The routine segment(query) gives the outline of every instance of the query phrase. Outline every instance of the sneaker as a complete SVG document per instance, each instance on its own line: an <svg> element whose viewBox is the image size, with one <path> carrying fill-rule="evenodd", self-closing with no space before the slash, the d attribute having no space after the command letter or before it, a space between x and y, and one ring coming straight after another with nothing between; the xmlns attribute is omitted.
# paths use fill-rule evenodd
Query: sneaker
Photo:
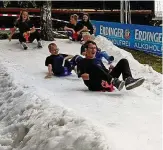
<svg viewBox="0 0 163 150"><path fill-rule="evenodd" d="M112 83L119 91L122 90L125 84L125 82L124 81L120 81L118 78L114 78L112 82Z"/></svg>
<svg viewBox="0 0 163 150"><path fill-rule="evenodd" d="M129 77L125 80L125 84L126 90L130 90L137 87L141 85L145 80L146 79L142 78L135 79L131 77Z"/></svg>
<svg viewBox="0 0 163 150"><path fill-rule="evenodd" d="M26 43L22 42L21 45L25 51L26 50L28 49L28 45L27 47Z"/></svg>
<svg viewBox="0 0 163 150"><path fill-rule="evenodd" d="M42 48L42 42L40 41L38 41L38 45L37 46L38 48Z"/></svg>

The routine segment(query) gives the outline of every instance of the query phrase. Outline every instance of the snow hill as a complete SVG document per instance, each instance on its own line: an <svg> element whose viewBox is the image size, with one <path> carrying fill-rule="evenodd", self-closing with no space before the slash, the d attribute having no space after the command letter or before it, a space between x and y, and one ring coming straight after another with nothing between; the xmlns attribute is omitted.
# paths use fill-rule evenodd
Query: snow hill
<svg viewBox="0 0 163 150"><path fill-rule="evenodd" d="M44 65L45 59L49 54L47 46L50 42L44 42L44 49L35 49L37 42L32 43L27 51L22 50L17 40L8 41L4 39L0 41L0 124L0 150L161 150L161 108L162 90L162 75L154 71L150 66L141 64L133 58L131 54L115 46L104 37L98 36L95 40L99 47L115 57L114 65L122 58L128 58L134 78L144 76L146 80L142 86L131 91L121 90L123 91L116 91L111 93L93 92L88 91L80 78L79 80L74 72L71 76L58 78L54 77L51 79L44 79L47 69ZM55 43L58 45L61 53L66 53L75 55L80 53L80 43L69 43L67 39L56 39Z"/></svg>

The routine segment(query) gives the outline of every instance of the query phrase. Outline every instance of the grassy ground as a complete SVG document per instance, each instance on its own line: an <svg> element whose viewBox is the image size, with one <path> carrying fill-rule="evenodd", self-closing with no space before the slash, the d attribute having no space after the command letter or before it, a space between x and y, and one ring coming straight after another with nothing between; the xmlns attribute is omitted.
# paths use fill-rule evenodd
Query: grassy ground
<svg viewBox="0 0 163 150"><path fill-rule="evenodd" d="M125 50L131 53L136 60L137 60L142 64L148 64L156 71L160 73L162 73L162 57L154 56L156 55L147 54L143 52L134 50L128 49L125 48Z"/></svg>

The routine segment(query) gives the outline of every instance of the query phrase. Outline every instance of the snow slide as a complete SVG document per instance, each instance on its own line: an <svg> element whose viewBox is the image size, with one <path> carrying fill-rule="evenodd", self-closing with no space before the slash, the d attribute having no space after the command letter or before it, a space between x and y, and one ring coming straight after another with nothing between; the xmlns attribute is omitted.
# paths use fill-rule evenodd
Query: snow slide
<svg viewBox="0 0 163 150"><path fill-rule="evenodd" d="M18 41L14 40L9 43L7 40L0 41L0 101L0 150L87 150L161 150L161 110L162 82L162 75L154 71L150 66L141 64L133 58L131 54L115 46L104 37L99 36L95 39L99 47L105 50L111 55L115 55L115 64L122 58L128 58L132 72L134 77L138 77L142 76L146 78L145 83L140 87L131 91L124 90L111 93L89 92L80 78L79 80L74 72L72 76L59 78L55 77L49 80L44 78L47 69L44 65L45 58L49 55L47 47L50 42L44 42L44 49L34 49L36 43L32 44L30 49L26 51L21 50ZM67 53L75 55L80 53L80 43L69 43L64 39L56 39L55 43L57 43L61 53Z"/></svg>

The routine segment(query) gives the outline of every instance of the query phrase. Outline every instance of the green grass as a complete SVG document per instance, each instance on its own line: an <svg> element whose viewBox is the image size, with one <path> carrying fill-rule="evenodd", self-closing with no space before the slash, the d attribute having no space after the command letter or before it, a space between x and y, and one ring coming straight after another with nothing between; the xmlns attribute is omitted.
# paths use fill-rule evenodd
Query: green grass
<svg viewBox="0 0 163 150"><path fill-rule="evenodd" d="M125 48L125 50L131 53L135 59L141 63L142 64L147 64L151 66L152 66L152 68L156 71L160 73L162 73L162 57L157 56L150 54L145 53L141 51L128 49Z"/></svg>

